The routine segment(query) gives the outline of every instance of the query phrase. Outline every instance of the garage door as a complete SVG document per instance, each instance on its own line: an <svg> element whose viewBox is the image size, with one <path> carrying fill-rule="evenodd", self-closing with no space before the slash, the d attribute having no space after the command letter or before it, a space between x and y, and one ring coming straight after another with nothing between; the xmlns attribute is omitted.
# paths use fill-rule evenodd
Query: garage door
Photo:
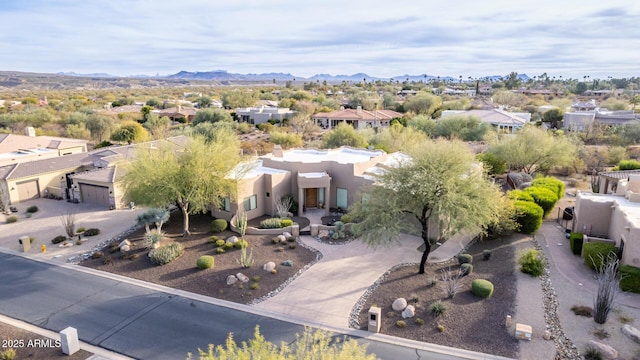
<svg viewBox="0 0 640 360"><path fill-rule="evenodd" d="M109 188L107 187L80 183L80 190L83 203L89 203L98 205L108 207L110 206L109 195Z"/></svg>
<svg viewBox="0 0 640 360"><path fill-rule="evenodd" d="M36 198L39 198L40 196L39 188L37 179L33 180L23 182L16 183L19 198L18 200L19 202Z"/></svg>

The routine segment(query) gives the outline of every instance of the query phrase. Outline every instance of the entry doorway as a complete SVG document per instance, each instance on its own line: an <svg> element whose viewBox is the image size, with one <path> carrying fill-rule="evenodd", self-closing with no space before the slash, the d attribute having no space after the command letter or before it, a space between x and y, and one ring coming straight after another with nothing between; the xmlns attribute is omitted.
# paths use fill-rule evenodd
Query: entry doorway
<svg viewBox="0 0 640 360"><path fill-rule="evenodd" d="M306 188L305 191L305 204L306 208L317 208L318 206L318 189L316 188Z"/></svg>

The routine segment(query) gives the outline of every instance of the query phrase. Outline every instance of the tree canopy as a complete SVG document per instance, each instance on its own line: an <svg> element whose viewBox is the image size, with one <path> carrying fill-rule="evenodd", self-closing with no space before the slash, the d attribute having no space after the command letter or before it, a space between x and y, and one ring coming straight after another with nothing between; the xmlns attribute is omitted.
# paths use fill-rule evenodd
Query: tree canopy
<svg viewBox="0 0 640 360"><path fill-rule="evenodd" d="M197 125L204 122L214 123L219 122L229 122L233 121L231 115L226 111L222 109L214 109L206 108L208 109L203 109L197 112L192 122L193 125Z"/></svg>
<svg viewBox="0 0 640 360"><path fill-rule="evenodd" d="M441 108L442 104L442 99L438 96L425 92L419 92L419 93L407 99L404 103L404 107L405 111L423 115L432 116L437 110Z"/></svg>
<svg viewBox="0 0 640 360"><path fill-rule="evenodd" d="M491 125L487 123L483 123L477 116L451 115L437 121L434 131L436 136L451 139L457 138L466 141L481 141L486 133L491 130Z"/></svg>
<svg viewBox="0 0 640 360"><path fill-rule="evenodd" d="M326 148L336 148L342 146L348 146L362 148L366 147L367 145L366 137L361 133L354 129L351 125L345 123L341 123L332 130L326 133L323 138L324 146Z"/></svg>
<svg viewBox="0 0 640 360"><path fill-rule="evenodd" d="M119 128L112 133L111 138L112 140L130 143L128 144L146 141L148 138L149 134L141 124L135 121L124 121L120 124Z"/></svg>
<svg viewBox="0 0 640 360"><path fill-rule="evenodd" d="M399 233L416 230L424 240L425 248L420 264L420 273L424 273L424 267L434 241L444 241L454 234L464 230L478 232L496 219L503 201L501 191L486 178L482 165L477 162L474 155L463 142L441 140L427 141L410 151L411 160L405 161L397 167L391 167L378 177L376 184L362 192L367 194L352 208L353 216L362 220L356 228L362 240L371 245L384 245L399 239Z"/></svg>
<svg viewBox="0 0 640 360"><path fill-rule="evenodd" d="M215 137L207 143L202 137L192 137L183 150L178 151L166 141L156 148L142 147L137 151L135 160L126 166L126 172L123 182L127 197L131 200L142 205L157 207L164 207L170 204L176 204L182 212L184 220L183 235L187 237L189 233L189 215L206 211L207 206L220 206L222 199L232 194L235 187L235 181L228 176L241 160L237 137L229 134Z"/></svg>

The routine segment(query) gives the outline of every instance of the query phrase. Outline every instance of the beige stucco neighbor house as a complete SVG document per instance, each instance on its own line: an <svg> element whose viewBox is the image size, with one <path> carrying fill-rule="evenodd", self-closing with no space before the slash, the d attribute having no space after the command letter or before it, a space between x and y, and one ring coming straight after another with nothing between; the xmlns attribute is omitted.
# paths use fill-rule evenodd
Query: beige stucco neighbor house
<svg viewBox="0 0 640 360"><path fill-rule="evenodd" d="M347 209L364 185L374 184L374 174L379 174L384 167L394 166L401 161L409 159L408 155L399 152L390 154L380 150L370 150L345 147L327 150L305 149L296 149L284 151L276 145L272 154L260 157L251 164L242 164L246 171L239 171L237 192L225 200L221 209L212 209L212 216L229 220L235 215L239 206L243 206L248 218L252 219L264 215L274 215L275 211L274 207L275 201L290 193L298 203L298 216L302 216L306 209L321 208L328 214L331 209Z"/></svg>
<svg viewBox="0 0 640 360"><path fill-rule="evenodd" d="M446 110L442 112L441 118L445 118L452 115L473 116L479 118L481 122L490 124L494 127L498 129L499 132L506 133L513 133L522 128L531 120L531 114L527 113L515 113L497 109L492 109L490 110L470 110L466 111L462 110Z"/></svg>
<svg viewBox="0 0 640 360"><path fill-rule="evenodd" d="M609 186L607 194L598 194L587 192L578 192L576 199L574 214L573 231L580 232L585 235L585 242L594 241L610 242L617 247L621 263L640 267L640 174L628 174L627 178L622 178L618 180L614 191Z"/></svg>
<svg viewBox="0 0 640 360"><path fill-rule="evenodd" d="M391 121L395 118L400 118L404 116L404 114L390 110L375 110L371 111L365 110L359 106L355 109L343 109L325 113L318 113L312 116L312 118L317 125L325 129L330 129L335 128L338 124L343 123L349 124L356 129L375 128L382 128L389 127Z"/></svg>

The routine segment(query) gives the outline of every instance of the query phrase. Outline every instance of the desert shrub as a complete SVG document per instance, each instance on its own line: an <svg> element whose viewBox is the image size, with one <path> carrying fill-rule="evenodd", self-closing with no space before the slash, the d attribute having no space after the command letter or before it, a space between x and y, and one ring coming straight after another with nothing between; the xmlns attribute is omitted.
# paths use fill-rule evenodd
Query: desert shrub
<svg viewBox="0 0 640 360"><path fill-rule="evenodd" d="M442 333L443 331L444 333L445 329L444 325L440 324L437 324L437 327L436 327L438 331Z"/></svg>
<svg viewBox="0 0 640 360"><path fill-rule="evenodd" d="M492 252L491 250L486 249L484 250L483 251L483 260L487 261L491 258Z"/></svg>
<svg viewBox="0 0 640 360"><path fill-rule="evenodd" d="M295 236L291 236L286 238L287 242L294 242L296 241L296 237Z"/></svg>
<svg viewBox="0 0 640 360"><path fill-rule="evenodd" d="M640 162L636 160L621 160L618 164L618 169L622 171L623 170L633 170L640 169Z"/></svg>
<svg viewBox="0 0 640 360"><path fill-rule="evenodd" d="M234 243L230 242L226 241L223 247L225 250L229 250L234 248Z"/></svg>
<svg viewBox="0 0 640 360"><path fill-rule="evenodd" d="M254 276L250 279L254 282L258 283L261 279L262 278L258 275L256 275Z"/></svg>
<svg viewBox="0 0 640 360"><path fill-rule="evenodd" d="M18 220L17 216L13 215L6 217L6 223L14 223L18 221Z"/></svg>
<svg viewBox="0 0 640 360"><path fill-rule="evenodd" d="M234 245L234 247L238 249L245 248L248 246L248 242L246 240L242 239L239 239Z"/></svg>
<svg viewBox="0 0 640 360"><path fill-rule="evenodd" d="M533 187L543 187L548 189L552 191L556 194L557 198L560 199L564 196L565 185L562 181L554 177L539 177L534 179L532 183Z"/></svg>
<svg viewBox="0 0 640 360"><path fill-rule="evenodd" d="M420 326L424 325L425 321L424 320L420 318L416 318L415 321L416 324Z"/></svg>
<svg viewBox="0 0 640 360"><path fill-rule="evenodd" d="M528 274L534 277L541 276L544 270L545 264L542 252L534 249L529 249L521 254L518 260L518 263L521 267L521 272Z"/></svg>
<svg viewBox="0 0 640 360"><path fill-rule="evenodd" d="M144 239L144 246L148 249L152 249L158 246L158 245L165 236L165 235L161 230L155 229L145 234Z"/></svg>
<svg viewBox="0 0 640 360"><path fill-rule="evenodd" d="M437 317L443 314L447 309L447 307L445 303L440 300L434 302L429 305L429 310L433 315Z"/></svg>
<svg viewBox="0 0 640 360"><path fill-rule="evenodd" d="M640 268L628 265L621 265L619 268L619 276L620 280L619 284L622 291L627 291L635 293L640 293Z"/></svg>
<svg viewBox="0 0 640 360"><path fill-rule="evenodd" d="M289 219L281 219L280 223L280 227L288 227L293 225L293 220Z"/></svg>
<svg viewBox="0 0 640 360"><path fill-rule="evenodd" d="M461 273L465 276L471 274L473 270L473 265L469 263L463 263L465 264L461 264L460 269Z"/></svg>
<svg viewBox="0 0 640 360"><path fill-rule="evenodd" d="M219 254L225 253L227 251L223 248L225 247L220 247L216 248L216 253Z"/></svg>
<svg viewBox="0 0 640 360"><path fill-rule="evenodd" d="M533 198L535 203L539 205L543 210L545 216L549 214L557 202L559 197L551 190L545 187L532 186L524 190L526 192L530 194Z"/></svg>
<svg viewBox="0 0 640 360"><path fill-rule="evenodd" d="M223 239L217 239L215 242L216 247L221 247L225 245L226 241Z"/></svg>
<svg viewBox="0 0 640 360"><path fill-rule="evenodd" d="M540 227L542 223L542 219L544 214L544 210L540 206L535 203L521 200L515 201L516 215L516 221L519 225L519 232L526 234L532 234L536 232Z"/></svg>
<svg viewBox="0 0 640 360"><path fill-rule="evenodd" d="M353 219L352 215L348 214L343 214L340 219L341 222L346 224L347 223L353 223Z"/></svg>
<svg viewBox="0 0 640 360"><path fill-rule="evenodd" d="M84 227L80 227L75 231L78 233L84 233L86 229Z"/></svg>
<svg viewBox="0 0 640 360"><path fill-rule="evenodd" d="M493 284L489 281L484 279L477 279L472 281L472 293L477 296L483 298L488 298L493 294L494 288Z"/></svg>
<svg viewBox="0 0 640 360"><path fill-rule="evenodd" d="M280 218L270 218L268 219L262 220L260 223L260 228L267 229L272 229L281 228L282 223Z"/></svg>
<svg viewBox="0 0 640 360"><path fill-rule="evenodd" d="M0 352L0 359L3 360L14 360L16 357L16 350L12 348L8 348Z"/></svg>
<svg viewBox="0 0 640 360"><path fill-rule="evenodd" d="M507 193L508 198L515 201L516 200L526 201L530 202L534 202L533 198L529 193L522 190L512 190Z"/></svg>
<svg viewBox="0 0 640 360"><path fill-rule="evenodd" d="M104 257L104 253L101 251L95 251L91 256L92 259L96 259Z"/></svg>
<svg viewBox="0 0 640 360"><path fill-rule="evenodd" d="M203 255L198 258L197 261L196 266L197 264L198 269L202 270L207 269L214 267L214 257L210 255Z"/></svg>
<svg viewBox="0 0 640 360"><path fill-rule="evenodd" d="M571 311L574 312L575 315L587 317L592 317L593 315L593 310L592 308L588 306L579 305L575 305L571 307Z"/></svg>
<svg viewBox="0 0 640 360"><path fill-rule="evenodd" d="M603 264L603 259L608 259L611 253L615 257L617 256L616 252L616 248L613 244L598 242L591 242L583 244L582 252L585 264L589 267L594 270L599 269Z"/></svg>
<svg viewBox="0 0 640 360"><path fill-rule="evenodd" d="M570 243L570 247L573 254L577 255L581 255L582 251L583 239L583 234L581 233L572 232L570 235L569 239Z"/></svg>
<svg viewBox="0 0 640 360"><path fill-rule="evenodd" d="M254 283L251 284L250 289L255 290L259 290L260 288L259 284L254 282Z"/></svg>
<svg viewBox="0 0 640 360"><path fill-rule="evenodd" d="M222 219L214 219L211 224L211 232L215 233L219 233L227 229L228 224L226 220Z"/></svg>
<svg viewBox="0 0 640 360"><path fill-rule="evenodd" d="M481 153L477 155L477 159L483 163L485 168L489 174L493 174L500 175L505 173L506 169L506 162L499 157L495 154L491 153Z"/></svg>
<svg viewBox="0 0 640 360"><path fill-rule="evenodd" d="M183 254L184 250L183 246L180 243L174 242L156 249L150 253L150 258L152 262L157 265L164 265L169 263L176 259Z"/></svg>
<svg viewBox="0 0 640 360"><path fill-rule="evenodd" d="M473 259L473 256L467 253L463 253L458 255L457 258L459 264L472 263Z"/></svg>
<svg viewBox="0 0 640 360"><path fill-rule="evenodd" d="M57 244L67 240L67 237L63 235L59 235L55 237L51 240L52 245L53 244Z"/></svg>
<svg viewBox="0 0 640 360"><path fill-rule="evenodd" d="M33 206L29 206L26 210L27 213L34 213L38 211L39 210L37 206L35 205L31 205Z"/></svg>
<svg viewBox="0 0 640 360"><path fill-rule="evenodd" d="M403 320L400 320L396 321L396 326L400 328L406 328L407 325L405 321Z"/></svg>
<svg viewBox="0 0 640 360"><path fill-rule="evenodd" d="M83 234L85 236L95 236L100 234L100 230L96 228L92 228L85 230Z"/></svg>
<svg viewBox="0 0 640 360"><path fill-rule="evenodd" d="M596 348L590 345L588 345L583 355L583 359L586 360L603 360L604 358L601 352Z"/></svg>
<svg viewBox="0 0 640 360"><path fill-rule="evenodd" d="M407 299L408 303L418 303L419 301L419 296L415 293L411 293Z"/></svg>

